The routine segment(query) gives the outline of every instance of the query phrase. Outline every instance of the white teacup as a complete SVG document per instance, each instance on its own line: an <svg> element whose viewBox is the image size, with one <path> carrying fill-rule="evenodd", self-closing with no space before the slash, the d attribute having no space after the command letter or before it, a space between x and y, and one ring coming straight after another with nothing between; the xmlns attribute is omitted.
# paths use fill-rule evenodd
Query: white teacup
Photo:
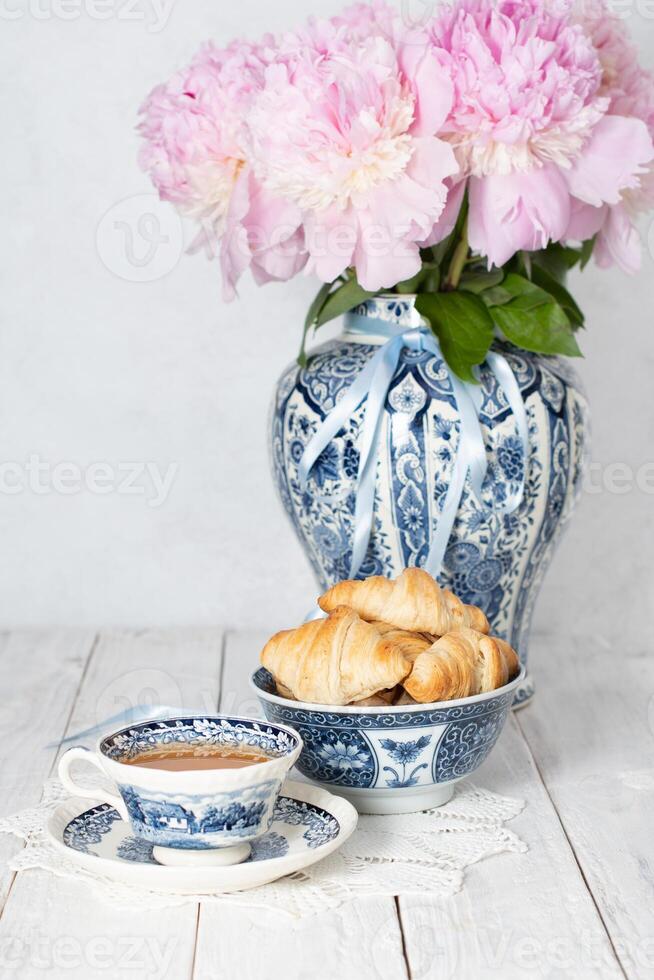
<svg viewBox="0 0 654 980"><path fill-rule="evenodd" d="M194 715L184 718L144 721L99 738L94 751L79 747L70 748L59 761L59 776L64 787L76 796L109 803L130 824L135 835L154 844L156 858L166 864L195 863L232 864L244 859L249 853L249 842L266 833L272 823L274 808L283 780L303 749L301 737L291 727L240 717ZM142 766L128 761L151 751L161 751L176 745L193 747L218 746L265 756L266 761L235 768L173 771ZM88 761L116 783L118 793L79 785L70 774L71 765L78 760Z"/></svg>

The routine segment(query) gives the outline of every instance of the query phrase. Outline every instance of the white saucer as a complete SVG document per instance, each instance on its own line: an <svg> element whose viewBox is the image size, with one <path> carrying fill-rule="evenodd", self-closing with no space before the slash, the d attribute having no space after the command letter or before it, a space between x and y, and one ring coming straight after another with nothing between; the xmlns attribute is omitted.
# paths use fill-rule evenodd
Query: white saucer
<svg viewBox="0 0 654 980"><path fill-rule="evenodd" d="M355 830L358 817L355 808L345 800L322 789L289 780L285 782L275 808L274 822L266 835L252 842L250 857L241 864L227 867L203 866L183 867L163 866L153 858L153 845L134 836L130 827L108 803L89 808L88 801L72 799L59 806L50 818L47 831L53 844L89 872L154 890L188 894L238 891L265 884L314 864L341 846Z"/></svg>

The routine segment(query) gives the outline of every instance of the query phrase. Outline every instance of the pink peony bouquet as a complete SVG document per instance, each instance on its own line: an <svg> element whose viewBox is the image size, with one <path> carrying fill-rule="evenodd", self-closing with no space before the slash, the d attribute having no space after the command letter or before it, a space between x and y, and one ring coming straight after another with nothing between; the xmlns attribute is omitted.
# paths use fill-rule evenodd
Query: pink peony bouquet
<svg viewBox="0 0 654 980"><path fill-rule="evenodd" d="M380 0L357 4L330 20L312 20L301 30L252 43L239 41L221 50L207 43L189 65L151 93L141 109L142 163L162 197L199 222L194 248L219 257L225 298L232 299L241 275L249 268L258 283L288 280L300 272L315 274L324 283L309 313L306 328L321 325L379 291L417 294L416 306L432 325L451 367L468 380L497 333L525 349L552 354L579 354L575 333L584 317L563 283L568 270L594 256L600 267L615 264L631 273L639 267L641 246L635 223L638 213L654 205L654 79L641 68L624 26L599 0L582 0L582 7L565 0L456 0L416 26Z"/></svg>

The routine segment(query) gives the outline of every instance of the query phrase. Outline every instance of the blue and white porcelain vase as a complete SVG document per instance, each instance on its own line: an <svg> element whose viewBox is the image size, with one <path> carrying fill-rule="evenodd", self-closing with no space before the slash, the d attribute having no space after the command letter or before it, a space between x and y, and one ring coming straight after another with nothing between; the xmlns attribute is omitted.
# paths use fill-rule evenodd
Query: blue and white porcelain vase
<svg viewBox="0 0 654 980"><path fill-rule="evenodd" d="M488 471L480 502L467 482L438 580L456 593L464 602L480 606L488 616L493 633L511 642L526 665L531 620L536 598L561 533L570 518L580 489L588 441L588 405L578 378L566 360L534 354L498 341L495 346L505 357L517 381L527 413L529 440L526 471L515 419L495 375L485 363L479 373L483 397L479 417L486 445ZM366 408L365 400L320 455L304 488L297 471L308 442L372 357L392 334L416 326L413 298L402 296L381 296L366 302L347 318L343 335L314 349L305 368L292 363L278 382L271 419L272 463L279 494L323 590L348 576L352 551L360 439ZM385 401L377 462L372 533L358 578L376 575L395 577L407 566L424 566L452 475L460 428L449 368L435 353L404 348ZM512 513L503 512L502 504L524 479L523 503ZM529 675L516 694L516 705L526 702L534 692Z"/></svg>

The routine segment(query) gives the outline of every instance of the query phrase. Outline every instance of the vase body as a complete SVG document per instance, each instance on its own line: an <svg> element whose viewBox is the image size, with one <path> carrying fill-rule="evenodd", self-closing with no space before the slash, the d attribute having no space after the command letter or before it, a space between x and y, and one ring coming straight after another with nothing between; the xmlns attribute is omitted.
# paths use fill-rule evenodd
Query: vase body
<svg viewBox="0 0 654 980"><path fill-rule="evenodd" d="M506 344L496 344L514 372L527 412L529 439L526 472L514 417L495 377L484 363L479 371L483 398L479 417L486 444L488 472L480 502L467 481L438 581L467 603L480 606L489 618L492 633L509 641L527 664L530 626L536 598L561 533L570 518L581 484L588 443L588 408L581 384L566 360L533 354ZM367 317L371 332L347 333L315 349L305 369L293 364L283 373L276 390L271 417L272 466L280 496L315 573L321 590L349 576L359 455L358 447L366 406L365 400L319 457L303 490L298 479L298 467L308 441L386 338L374 334L380 320L400 330L416 324L412 299L380 296L356 310L358 324ZM367 555L357 577L396 577L405 567L424 565L447 491L459 442L459 417L447 366L438 355L404 349L386 398L377 461L373 524ZM502 504L514 493L525 476L525 498L513 513L502 512ZM534 691L529 674L516 695L516 704L526 703Z"/></svg>

